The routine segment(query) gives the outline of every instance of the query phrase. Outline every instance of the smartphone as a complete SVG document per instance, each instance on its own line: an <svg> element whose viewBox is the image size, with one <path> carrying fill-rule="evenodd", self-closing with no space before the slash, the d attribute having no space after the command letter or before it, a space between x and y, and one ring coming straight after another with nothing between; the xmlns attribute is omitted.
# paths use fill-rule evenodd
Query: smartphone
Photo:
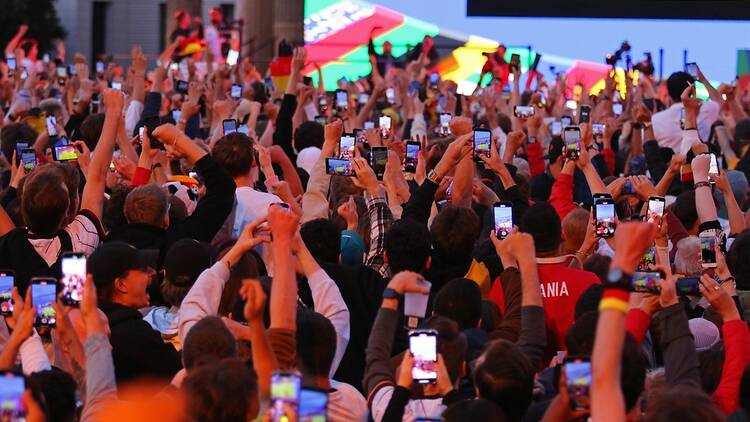
<svg viewBox="0 0 750 422"><path fill-rule="evenodd" d="M358 103L362 105L366 104L369 99L369 94L367 93L360 93L358 97Z"/></svg>
<svg viewBox="0 0 750 422"><path fill-rule="evenodd" d="M232 133L237 132L238 125L237 120L233 119L226 119L222 121L223 132L224 136L225 136Z"/></svg>
<svg viewBox="0 0 750 422"><path fill-rule="evenodd" d="M21 159L22 153L23 150L28 148L29 146L28 142L23 142L19 141L17 142L16 143L16 159L19 160Z"/></svg>
<svg viewBox="0 0 750 422"><path fill-rule="evenodd" d="M233 84L230 91L230 95L233 100L238 101L242 96L242 85L237 84Z"/></svg>
<svg viewBox="0 0 750 422"><path fill-rule="evenodd" d="M579 124L589 122L590 120L591 107L587 105L582 105L580 106L579 117Z"/></svg>
<svg viewBox="0 0 750 422"><path fill-rule="evenodd" d="M187 95L188 91L189 85L188 81L182 80L176 80L175 83L175 91L184 95Z"/></svg>
<svg viewBox="0 0 750 422"><path fill-rule="evenodd" d="M421 146L419 142L408 141L406 145L406 152L404 158L403 171L409 173L415 173L418 162L418 156Z"/></svg>
<svg viewBox="0 0 750 422"><path fill-rule="evenodd" d="M512 54L510 60L509 65L511 72L516 69L520 69L520 56L521 55L513 53L515 54Z"/></svg>
<svg viewBox="0 0 750 422"><path fill-rule="evenodd" d="M340 137L339 146L339 158L350 160L350 159L354 158L354 152L356 145L356 136L353 134L349 134L345 133Z"/></svg>
<svg viewBox="0 0 750 422"><path fill-rule="evenodd" d="M437 360L437 331L433 330L413 330L409 332L409 352L413 358L412 377L415 382L421 384L433 383L436 382L437 376L436 366Z"/></svg>
<svg viewBox="0 0 750 422"><path fill-rule="evenodd" d="M516 105L513 110L514 116L523 119L527 119L533 116L535 112L535 110L533 106L526 106Z"/></svg>
<svg viewBox="0 0 750 422"><path fill-rule="evenodd" d="M373 147L370 152L370 165L375 173L378 180L382 180L384 175L385 171L386 164L388 160L388 149L384 145L379 147Z"/></svg>
<svg viewBox="0 0 750 422"><path fill-rule="evenodd" d="M716 241L716 236L712 233L704 232L699 235L700 242L701 258L701 263L703 268L713 268L717 267L716 253L715 249Z"/></svg>
<svg viewBox="0 0 750 422"><path fill-rule="evenodd" d="M171 112L172 119L173 119L175 123L179 122L181 117L181 110L175 109L174 108Z"/></svg>
<svg viewBox="0 0 750 422"><path fill-rule="evenodd" d="M12 291L14 286L14 272L4 270L0 272L0 315L4 316L8 316L12 315L13 311Z"/></svg>
<svg viewBox="0 0 750 422"><path fill-rule="evenodd" d="M53 156L54 160L59 162L64 161L77 160L78 156L75 149L75 146L71 144L67 144L63 145L56 145L53 150Z"/></svg>
<svg viewBox="0 0 750 422"><path fill-rule="evenodd" d="M336 108L343 111L348 109L348 93L344 90L339 89L335 91Z"/></svg>
<svg viewBox="0 0 750 422"><path fill-rule="evenodd" d="M606 124L592 124L592 132L593 136L597 137L598 136L603 136L606 128Z"/></svg>
<svg viewBox="0 0 750 422"><path fill-rule="evenodd" d="M708 173L710 174L719 175L719 167L717 158L715 154L709 154L710 156L710 162L709 169Z"/></svg>
<svg viewBox="0 0 750 422"><path fill-rule="evenodd" d="M351 165L351 161L347 159L328 157L330 158L326 158L326 172L328 175L345 176L354 176L354 172Z"/></svg>
<svg viewBox="0 0 750 422"><path fill-rule="evenodd" d="M8 68L8 77L12 77L17 67L16 60L14 56L10 56L6 58L6 60Z"/></svg>
<svg viewBox="0 0 750 422"><path fill-rule="evenodd" d="M20 77L23 80L27 79L29 75L28 74L27 70L24 68L22 68L22 71Z"/></svg>
<svg viewBox="0 0 750 422"><path fill-rule="evenodd" d="M615 204L613 200L608 198L599 198L595 200L594 206L595 230L597 236L603 238L608 238L613 236L615 231Z"/></svg>
<svg viewBox="0 0 750 422"><path fill-rule="evenodd" d="M65 66L61 65L56 67L56 72L58 79L58 84L60 85L64 85L66 81L67 75L67 70Z"/></svg>
<svg viewBox="0 0 750 422"><path fill-rule="evenodd" d="M656 265L656 255L654 245L648 247L645 253L642 258L639 262L637 266L637 271L650 271L651 267Z"/></svg>
<svg viewBox="0 0 750 422"><path fill-rule="evenodd" d="M56 314L51 304L56 303L57 295L57 281L53 278L31 278L31 301L36 310L35 327L54 327L56 324Z"/></svg>
<svg viewBox="0 0 750 422"><path fill-rule="evenodd" d="M235 50L229 50L227 54L226 63L229 66L235 66L237 63L239 56L239 51Z"/></svg>
<svg viewBox="0 0 750 422"><path fill-rule="evenodd" d="M560 136L562 133L562 128L563 126L561 121L553 121L551 124L551 131L553 136Z"/></svg>
<svg viewBox="0 0 750 422"><path fill-rule="evenodd" d="M577 160L580 156L581 149L581 145L580 138L581 140L580 129L578 126L565 126L563 133L563 138L565 145L565 154L566 158L573 160Z"/></svg>
<svg viewBox="0 0 750 422"><path fill-rule="evenodd" d="M56 120L55 116L47 116L46 119L46 126L49 138L50 137L54 137L58 136L58 133L56 127Z"/></svg>
<svg viewBox="0 0 750 422"><path fill-rule="evenodd" d="M379 125L381 136L382 139L386 139L390 136L391 128L391 117L389 116L380 116L379 119Z"/></svg>
<svg viewBox="0 0 750 422"><path fill-rule="evenodd" d="M298 418L299 422L325 422L327 417L328 395L327 391L322 389L310 388L302 388L300 391L300 397L298 409Z"/></svg>
<svg viewBox="0 0 750 422"><path fill-rule="evenodd" d="M698 69L699 71L698 65L694 62L690 62L692 63L686 63L685 66L685 71L691 75L694 79L698 79Z"/></svg>
<svg viewBox="0 0 750 422"><path fill-rule="evenodd" d="M623 111L623 107L622 103L616 103L612 104L612 109L613 113L615 116L619 116L621 115Z"/></svg>
<svg viewBox="0 0 750 422"><path fill-rule="evenodd" d="M422 85L418 82L420 81L413 80L409 83L408 87L408 91L407 92L409 96L413 96L418 93Z"/></svg>
<svg viewBox="0 0 750 422"><path fill-rule="evenodd" d="M28 171L34 170L36 166L36 153L34 149L30 148L26 148L22 150L21 159L24 164L24 168Z"/></svg>
<svg viewBox="0 0 750 422"><path fill-rule="evenodd" d="M479 128L475 128L473 132L473 156L474 160L478 162L482 162L481 158L489 159L491 155L491 132L489 129Z"/></svg>
<svg viewBox="0 0 750 422"><path fill-rule="evenodd" d="M96 73L103 74L105 70L105 68L104 63L101 61L97 61L95 66L96 70Z"/></svg>
<svg viewBox="0 0 750 422"><path fill-rule="evenodd" d="M372 121L365 121L364 124L364 129L366 130L370 129L374 129L375 127L375 123Z"/></svg>
<svg viewBox="0 0 750 422"><path fill-rule="evenodd" d="M665 203L665 198L663 197L653 196L649 198L648 205L647 216L649 222L654 222L659 221L662 217L664 213Z"/></svg>
<svg viewBox="0 0 750 422"><path fill-rule="evenodd" d="M0 413L2 421L23 421L26 413L22 400L25 390L25 378L22 376L9 371L0 376L0 404L1 408Z"/></svg>
<svg viewBox="0 0 750 422"><path fill-rule="evenodd" d="M327 110L328 100L326 95L321 95L318 100L318 105L321 112L325 112L326 108Z"/></svg>
<svg viewBox="0 0 750 422"><path fill-rule="evenodd" d="M660 290L659 281L665 277L661 272L645 271L637 271L633 273L631 281L631 291L635 292L659 294Z"/></svg>
<svg viewBox="0 0 750 422"><path fill-rule="evenodd" d="M680 110L680 118L679 123L680 121L680 126L681 130L684 130L685 128L685 115L684 108L683 108L681 109Z"/></svg>
<svg viewBox="0 0 750 422"><path fill-rule="evenodd" d="M562 116L560 119L561 126L563 127L572 126L572 117L570 116Z"/></svg>
<svg viewBox="0 0 750 422"><path fill-rule="evenodd" d="M431 73L429 78L429 82L432 87L437 87L438 84L440 80L440 74L436 72L432 73Z"/></svg>
<svg viewBox="0 0 750 422"><path fill-rule="evenodd" d="M90 113L93 114L99 113L100 108L100 104L99 95L97 94L93 94L91 98L90 107Z"/></svg>
<svg viewBox="0 0 750 422"><path fill-rule="evenodd" d="M64 304L76 307L80 305L83 294L84 283L86 279L86 258L84 254L80 253L65 253L62 258L61 268L62 270L62 300Z"/></svg>
<svg viewBox="0 0 750 422"><path fill-rule="evenodd" d="M592 374L591 363L588 359L567 357L563 368L565 372L567 389L571 401L571 405L574 410L584 410L590 408L590 390L592 382Z"/></svg>
<svg viewBox="0 0 750 422"><path fill-rule="evenodd" d="M505 239L513 228L513 221L512 202L498 202L493 205L494 223L496 237L499 239Z"/></svg>
<svg viewBox="0 0 750 422"><path fill-rule="evenodd" d="M450 122L453 117L451 113L441 113L439 118L440 124L438 131L440 136L447 136L451 135Z"/></svg>
<svg viewBox="0 0 750 422"><path fill-rule="evenodd" d="M700 277L684 277L676 280L676 291L679 296L701 296L700 289Z"/></svg>
<svg viewBox="0 0 750 422"><path fill-rule="evenodd" d="M277 371L272 374L271 379L271 421L281 421L285 419L284 405L290 405L295 413L300 402L301 386L301 378L299 374L293 372Z"/></svg>
<svg viewBox="0 0 750 422"><path fill-rule="evenodd" d="M391 87L387 87L385 91L386 97L387 102L390 104L395 104L396 100L395 94L395 90Z"/></svg>

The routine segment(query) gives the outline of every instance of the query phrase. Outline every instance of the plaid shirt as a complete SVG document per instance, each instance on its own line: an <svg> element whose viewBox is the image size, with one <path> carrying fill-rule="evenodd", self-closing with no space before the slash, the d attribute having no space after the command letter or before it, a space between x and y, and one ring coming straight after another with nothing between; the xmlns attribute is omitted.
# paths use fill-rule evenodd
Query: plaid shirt
<svg viewBox="0 0 750 422"><path fill-rule="evenodd" d="M383 278L390 278L390 271L384 257L385 241L385 235L393 222L393 216L388 206L387 201L385 196L381 194L373 196L365 195L370 223L370 247L365 260L365 265L379 273Z"/></svg>

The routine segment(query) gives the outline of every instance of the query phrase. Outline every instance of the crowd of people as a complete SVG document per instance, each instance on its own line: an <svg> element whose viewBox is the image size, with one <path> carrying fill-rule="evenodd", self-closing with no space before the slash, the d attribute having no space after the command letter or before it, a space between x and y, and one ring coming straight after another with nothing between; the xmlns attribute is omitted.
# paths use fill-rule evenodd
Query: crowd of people
<svg viewBox="0 0 750 422"><path fill-rule="evenodd" d="M611 71L602 90L577 87L562 74L548 82L539 72L521 89L522 72L502 46L488 57L492 82L465 96L430 67L434 46L429 36L407 57L397 59L371 45L372 75L326 87L319 67L314 81L303 73L308 64L304 47L282 48L275 62L289 64L285 78L263 77L247 56L232 65L206 51L176 56L177 46L190 36L190 17L181 16L185 27L155 65L135 46L129 64L90 63L80 54L43 60L18 46L24 36L23 26L6 48L0 71L2 193L0 200L0 271L4 286L0 332L0 419L36 421L152 420L171 421L466 421L746 421L750 415L750 335L743 291L750 290L750 214L748 208L750 97L742 88L726 83L715 89L698 68L673 73L664 81L634 70L618 83ZM708 89L707 101L695 98L696 82ZM59 299L44 293L54 285Z"/></svg>

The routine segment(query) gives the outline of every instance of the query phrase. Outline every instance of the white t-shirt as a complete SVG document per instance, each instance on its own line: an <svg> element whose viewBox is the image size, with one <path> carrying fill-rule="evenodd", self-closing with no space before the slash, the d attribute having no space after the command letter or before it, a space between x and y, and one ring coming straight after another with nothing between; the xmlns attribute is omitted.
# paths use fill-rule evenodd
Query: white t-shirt
<svg viewBox="0 0 750 422"><path fill-rule="evenodd" d="M269 193L258 191L250 187L237 187L235 194L235 203L233 211L230 214L227 221L221 231L227 229L230 239L237 239L246 225L259 218L267 215L269 205L276 203L283 202L278 196ZM272 260L270 249L260 243L254 250L260 254L270 274L272 274Z"/></svg>
<svg viewBox="0 0 750 422"><path fill-rule="evenodd" d="M417 418L435 418L440 419L443 412L445 411L446 407L442 402L442 396L441 398L427 399L409 400L405 408L403 416L403 421L408 422L412 422ZM389 385L381 388L375 393L371 403L372 417L375 422L381 422L393 394L394 387Z"/></svg>
<svg viewBox="0 0 750 422"><path fill-rule="evenodd" d="M366 400L361 393L352 386L348 384L331 380L331 386L335 391L330 392L328 396L329 401L328 406L327 420L331 422L353 422L366 421L368 414L367 404Z"/></svg>
<svg viewBox="0 0 750 422"><path fill-rule="evenodd" d="M78 214L72 222L64 229L71 238L73 252L83 253L87 256L91 254L98 245L100 240L96 222L92 221L86 214ZM33 239L29 237L29 241L48 266L52 266L57 260L60 254L61 248L61 242L58 236L50 239L46 238Z"/></svg>
<svg viewBox="0 0 750 422"><path fill-rule="evenodd" d="M682 130L680 127L680 119L681 111L685 108L681 102L674 104L668 108L653 115L652 120L654 136L660 147L668 147L679 153L682 141ZM706 101L701 106L697 119L698 131L703 142L707 142L709 137L711 126L717 119L719 114L719 104L713 101Z"/></svg>

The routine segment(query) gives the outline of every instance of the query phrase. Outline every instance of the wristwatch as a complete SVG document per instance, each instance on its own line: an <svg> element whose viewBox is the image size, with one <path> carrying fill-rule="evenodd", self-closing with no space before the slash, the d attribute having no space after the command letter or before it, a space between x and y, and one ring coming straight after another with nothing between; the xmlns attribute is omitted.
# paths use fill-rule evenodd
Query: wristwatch
<svg viewBox="0 0 750 422"><path fill-rule="evenodd" d="M609 270L606 280L609 286L615 287L628 288L630 287L632 276L623 272L623 271L618 268L613 268Z"/></svg>
<svg viewBox="0 0 750 422"><path fill-rule="evenodd" d="M402 296L397 291L391 288L387 287L386 287L383 292L383 298L386 299L398 299Z"/></svg>
<svg viewBox="0 0 750 422"><path fill-rule="evenodd" d="M527 141L528 144L532 144L536 143L537 139L537 137L532 135L530 136L528 136Z"/></svg>
<svg viewBox="0 0 750 422"><path fill-rule="evenodd" d="M427 178L434 183L439 185L439 184L442 179L442 177L438 176L434 169L433 169L428 173Z"/></svg>

